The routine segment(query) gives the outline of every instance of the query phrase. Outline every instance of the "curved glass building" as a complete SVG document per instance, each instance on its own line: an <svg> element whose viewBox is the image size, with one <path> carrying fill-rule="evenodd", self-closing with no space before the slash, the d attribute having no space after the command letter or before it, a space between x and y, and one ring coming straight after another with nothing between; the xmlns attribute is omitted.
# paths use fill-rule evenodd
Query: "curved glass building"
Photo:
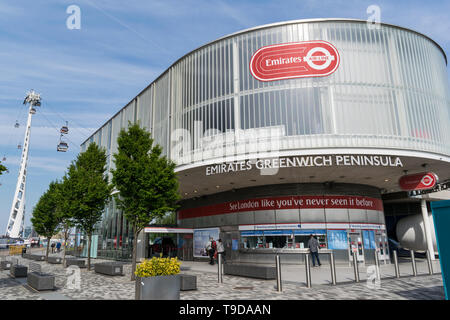
<svg viewBox="0 0 450 320"><path fill-rule="evenodd" d="M183 56L94 133L82 146L83 150L92 141L106 148L109 158L108 170L113 166L112 156L117 150L117 133L131 121L148 129L165 154L177 164L182 199L177 216L177 227L192 231L178 237L179 247L193 247L189 256L200 259L205 255L201 237L223 238L228 259L240 261L272 262L274 253L286 253L285 261L298 261L311 233L317 237L323 249L334 250L337 260L348 261L355 251L360 262L372 261L376 249L384 261L389 261L387 214L400 206L404 213L413 213L411 201L397 182L406 174L433 172L442 183L450 179L450 102L446 55L440 46L427 36L411 30L388 24L368 25L366 21L346 19L315 19L283 22L244 30L209 43ZM129 256L132 232L112 201L105 211L103 222L99 229L99 256ZM143 248L143 256L150 254Z"/></svg>

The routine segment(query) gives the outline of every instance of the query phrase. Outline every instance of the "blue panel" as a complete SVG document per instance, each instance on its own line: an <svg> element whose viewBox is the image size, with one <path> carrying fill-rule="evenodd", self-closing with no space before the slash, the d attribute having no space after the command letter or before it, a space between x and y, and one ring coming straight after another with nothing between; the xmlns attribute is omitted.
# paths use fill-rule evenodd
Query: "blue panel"
<svg viewBox="0 0 450 320"><path fill-rule="evenodd" d="M431 207L433 216L439 255L441 270L443 281L446 300L449 300L449 295L448 297L450 282L450 234L448 231L448 226L450 226L450 202L448 199L447 201L431 202Z"/></svg>
<svg viewBox="0 0 450 320"><path fill-rule="evenodd" d="M294 232L291 230L265 230L264 233L264 235L290 235Z"/></svg>
<svg viewBox="0 0 450 320"><path fill-rule="evenodd" d="M369 230L370 242L370 249L375 249L377 248L376 246L375 237L375 233L372 229L370 232Z"/></svg>
<svg viewBox="0 0 450 320"><path fill-rule="evenodd" d="M370 237L368 231L369 230L362 230L363 242L365 250L366 249L370 249Z"/></svg>
<svg viewBox="0 0 450 320"><path fill-rule="evenodd" d="M295 235L311 235L309 234L318 235L324 235L326 234L326 230L324 229L302 229L298 230L293 230Z"/></svg>
<svg viewBox="0 0 450 320"><path fill-rule="evenodd" d="M373 230L362 230L364 244L364 248L367 249L376 249L375 241L374 232Z"/></svg>
<svg viewBox="0 0 450 320"><path fill-rule="evenodd" d="M345 230L327 230L328 248L329 249L346 250L348 247L347 231Z"/></svg>
<svg viewBox="0 0 450 320"><path fill-rule="evenodd" d="M241 231L241 235L242 237L245 236L263 236L263 231Z"/></svg>
<svg viewBox="0 0 450 320"><path fill-rule="evenodd" d="M232 239L232 250L238 250L238 243L239 243L238 239Z"/></svg>

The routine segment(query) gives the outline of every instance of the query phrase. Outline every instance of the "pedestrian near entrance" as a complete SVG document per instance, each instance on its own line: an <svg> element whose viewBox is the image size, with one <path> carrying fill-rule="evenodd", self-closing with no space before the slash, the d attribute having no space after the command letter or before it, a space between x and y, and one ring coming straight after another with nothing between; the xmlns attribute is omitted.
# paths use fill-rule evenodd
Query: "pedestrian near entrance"
<svg viewBox="0 0 450 320"><path fill-rule="evenodd" d="M61 247L61 243L59 241L56 245L57 252L60 252Z"/></svg>
<svg viewBox="0 0 450 320"><path fill-rule="evenodd" d="M55 242L51 243L51 252L54 253L55 253L55 243L53 243Z"/></svg>
<svg viewBox="0 0 450 320"><path fill-rule="evenodd" d="M222 263L225 263L225 251L223 243L221 239L218 239L217 245L217 249L218 255L222 255L221 256Z"/></svg>
<svg viewBox="0 0 450 320"><path fill-rule="evenodd" d="M214 265L214 255L216 251L217 247L216 243L212 237L210 237L210 239L206 246L206 249L208 253L210 258L210 262L208 262L212 265Z"/></svg>
<svg viewBox="0 0 450 320"><path fill-rule="evenodd" d="M315 267L315 259L317 259L318 265L321 266L321 263L319 257L318 251L320 247L319 248L319 243L317 239L311 234L308 243L308 247L310 250L311 255L313 264L313 267Z"/></svg>

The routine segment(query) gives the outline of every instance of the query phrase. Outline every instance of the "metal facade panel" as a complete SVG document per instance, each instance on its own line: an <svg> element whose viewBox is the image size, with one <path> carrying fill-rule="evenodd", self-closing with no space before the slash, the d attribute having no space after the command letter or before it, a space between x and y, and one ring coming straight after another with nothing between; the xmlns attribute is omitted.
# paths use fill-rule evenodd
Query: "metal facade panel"
<svg viewBox="0 0 450 320"><path fill-rule="evenodd" d="M328 223L333 222L349 222L348 209L325 209L326 222Z"/></svg>
<svg viewBox="0 0 450 320"><path fill-rule="evenodd" d="M275 212L276 218L275 216L276 223L295 223L300 222L300 210L298 209L288 209L284 210L275 210Z"/></svg>
<svg viewBox="0 0 450 320"><path fill-rule="evenodd" d="M325 222L325 213L324 209L300 209L300 221L301 223L308 222Z"/></svg>
<svg viewBox="0 0 450 320"><path fill-rule="evenodd" d="M366 210L354 209L348 209L349 215L349 222L354 223L367 223L367 215Z"/></svg>
<svg viewBox="0 0 450 320"><path fill-rule="evenodd" d="M257 210L259 211L254 211L254 218L255 224L266 223L274 223L276 222L275 217L275 210Z"/></svg>
<svg viewBox="0 0 450 320"><path fill-rule="evenodd" d="M237 213L237 217L238 223L239 225L246 224L255 224L254 216L254 212L252 211L247 211L245 212L241 212Z"/></svg>

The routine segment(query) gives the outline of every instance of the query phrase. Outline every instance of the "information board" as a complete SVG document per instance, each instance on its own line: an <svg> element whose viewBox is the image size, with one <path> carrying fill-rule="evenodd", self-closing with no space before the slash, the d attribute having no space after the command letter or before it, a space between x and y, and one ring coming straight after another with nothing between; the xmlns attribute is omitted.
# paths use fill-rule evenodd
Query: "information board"
<svg viewBox="0 0 450 320"><path fill-rule="evenodd" d="M211 236L216 242L219 238L219 234L220 230L219 228L209 228L207 229L194 229L193 234L193 246L194 250L193 255L195 257L206 257L209 255L206 251L206 246Z"/></svg>
<svg viewBox="0 0 450 320"><path fill-rule="evenodd" d="M345 230L327 230L328 248L329 249L346 250L348 247L347 231Z"/></svg>

